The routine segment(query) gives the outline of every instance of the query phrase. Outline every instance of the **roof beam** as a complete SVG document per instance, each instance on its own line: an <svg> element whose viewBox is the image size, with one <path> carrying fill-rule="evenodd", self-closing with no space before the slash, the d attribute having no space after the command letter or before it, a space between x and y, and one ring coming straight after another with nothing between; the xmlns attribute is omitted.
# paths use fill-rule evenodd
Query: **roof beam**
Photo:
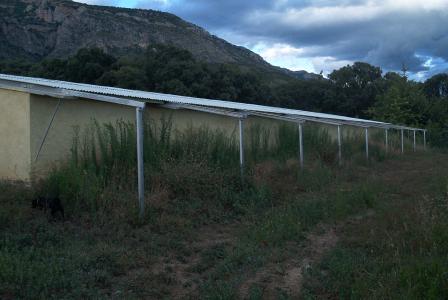
<svg viewBox="0 0 448 300"><path fill-rule="evenodd" d="M48 96L56 98L72 99L81 98L90 99L105 102L128 106L134 107L145 108L145 102L139 101L118 97L109 96L98 94L84 92L80 92L71 90L56 88L25 83L21 83L0 79L0 88L12 90L34 94L44 96Z"/></svg>
<svg viewBox="0 0 448 300"><path fill-rule="evenodd" d="M194 105L183 104L173 103L163 103L165 104L160 104L157 106L169 109L185 109L203 112L226 116L230 117L239 118L247 118L248 114L247 113L239 112L232 110L221 109L205 107Z"/></svg>
<svg viewBox="0 0 448 300"><path fill-rule="evenodd" d="M69 97L68 95L64 95L61 91L57 90L58 91L54 90L52 91L49 89L40 89L36 88L36 89L20 86L17 84L4 83L4 81L0 79L0 88L10 90L34 94L42 96L49 96L55 98L59 98L70 99L68 98L77 99L74 97Z"/></svg>
<svg viewBox="0 0 448 300"><path fill-rule="evenodd" d="M304 123L306 120L304 118L295 116L287 115L272 114L268 113L251 112L249 115L261 117L274 119L284 121L299 123Z"/></svg>
<svg viewBox="0 0 448 300"><path fill-rule="evenodd" d="M69 96L88 99L91 99L99 101L111 103L128 106L142 108L144 108L146 103L144 102L133 100L128 99L119 97L115 97L97 94L83 92L71 91L64 91L64 95L65 94Z"/></svg>

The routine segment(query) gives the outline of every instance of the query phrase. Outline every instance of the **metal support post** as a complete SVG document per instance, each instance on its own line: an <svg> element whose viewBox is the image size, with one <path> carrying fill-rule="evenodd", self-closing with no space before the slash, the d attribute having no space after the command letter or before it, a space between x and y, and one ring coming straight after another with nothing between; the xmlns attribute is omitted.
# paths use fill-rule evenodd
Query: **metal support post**
<svg viewBox="0 0 448 300"><path fill-rule="evenodd" d="M424 150L426 150L426 130L424 130L423 133L423 138Z"/></svg>
<svg viewBox="0 0 448 300"><path fill-rule="evenodd" d="M299 136L299 156L300 166L303 171L304 165L304 158L303 141L303 128L302 123L300 123L298 124Z"/></svg>
<svg viewBox="0 0 448 300"><path fill-rule="evenodd" d="M138 107L136 110L136 119L137 151L137 161L138 183L138 187L139 213L141 219L144 215L145 206L144 185L144 169L143 146L144 133L143 128L143 108Z"/></svg>
<svg viewBox="0 0 448 300"><path fill-rule="evenodd" d="M59 100L53 113L50 121L48 126L47 126L46 130L42 139L37 153L35 157L34 161L35 163L38 159L41 152L46 139L48 135L50 129L54 121L56 115L62 103L62 99L59 99Z"/></svg>
<svg viewBox="0 0 448 300"><path fill-rule="evenodd" d="M243 181L244 175L244 121L241 117L239 120L239 137L240 155L240 167L241 177Z"/></svg>
<svg viewBox="0 0 448 300"><path fill-rule="evenodd" d="M385 129L385 147L386 155L389 151L389 147L388 134L388 129Z"/></svg>
<svg viewBox="0 0 448 300"><path fill-rule="evenodd" d="M404 151L404 131L405 130L401 129L401 152L403 155Z"/></svg>
<svg viewBox="0 0 448 300"><path fill-rule="evenodd" d="M366 159L369 160L369 137L368 128L365 128L365 145L366 155Z"/></svg>
<svg viewBox="0 0 448 300"><path fill-rule="evenodd" d="M416 132L417 131L413 130L413 151L416 152Z"/></svg>
<svg viewBox="0 0 448 300"><path fill-rule="evenodd" d="M337 126L338 140L338 157L339 165L342 165L342 148L341 131L341 126L339 125Z"/></svg>

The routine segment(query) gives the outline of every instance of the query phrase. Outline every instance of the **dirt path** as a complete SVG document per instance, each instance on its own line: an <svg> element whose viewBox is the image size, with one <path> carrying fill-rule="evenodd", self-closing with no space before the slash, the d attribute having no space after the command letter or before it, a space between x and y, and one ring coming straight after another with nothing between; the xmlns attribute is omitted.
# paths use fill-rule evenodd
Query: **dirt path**
<svg viewBox="0 0 448 300"><path fill-rule="evenodd" d="M302 259L289 259L281 264L283 265L269 264L260 270L241 285L238 296L242 299L248 298L252 285L258 285L263 286L263 299L277 299L278 291L283 291L293 297L299 297L302 285L303 273L314 264L320 261L324 254L336 245L338 238L336 234L336 227L326 226L322 225L312 232L308 234L305 248L299 249L296 256ZM200 264L202 252L217 246L222 246L231 247L236 241L234 233L238 225L231 225L227 227L217 226L207 227L199 231L196 236L196 240L192 242L190 246L193 251L191 255L180 261L175 253L169 253L163 257L159 258L151 267L151 272L153 276L166 276L170 282L170 296L174 299L181 299L194 295L198 288L198 284L204 275L194 271L194 268Z"/></svg>
<svg viewBox="0 0 448 300"><path fill-rule="evenodd" d="M166 277L169 282L169 290L170 298L175 299L180 299L187 298L195 294L204 275L194 269L199 266L204 252L215 247L230 247L235 244L236 236L235 232L240 224L232 224L225 226L208 226L200 229L196 232L194 240L189 243L188 248L193 252L187 257L179 258L177 253L168 253L164 256L159 258L151 267L151 272L153 276L161 276Z"/></svg>
<svg viewBox="0 0 448 300"><path fill-rule="evenodd" d="M320 224L306 236L306 241L301 245L289 245L287 251L292 253L289 258L279 263L270 262L246 278L240 285L238 291L238 298L245 299L250 297L252 288L256 287L261 291L263 299L277 299L281 294L288 295L294 299L300 298L305 272L320 262L326 253L335 247L339 239L338 234L342 237L344 225L359 223L375 214L374 210L368 210L359 215L350 217L336 224ZM176 299L194 297L198 292L199 286L213 266L206 266L205 270L198 271L197 268L201 266L204 252L217 247L233 247L237 243L236 234L241 228L242 224L207 226L197 231L188 246L192 253L180 260L177 253L168 253L153 264L151 272L156 276L170 276L169 293L171 298ZM417 169L416 164L424 163L416 161L390 161L374 171L368 168L359 173L365 178L372 176L379 176L390 185L405 185L410 187L404 193L400 193L400 197L406 196L406 193L415 193L418 189L419 177L417 172L431 172L420 165Z"/></svg>
<svg viewBox="0 0 448 300"><path fill-rule="evenodd" d="M338 231L347 223L356 224L376 213L372 210L367 210L365 213L351 217L344 221L331 226L320 224L311 232L306 236L305 248L298 248L294 258L289 259L280 265L274 264L270 264L260 270L241 285L239 291L239 297L246 300L250 294L250 290L254 285L263 286L263 299L278 299L279 293L285 293L294 299L300 298L303 281L303 276L306 271L319 263L326 253L335 247L338 241Z"/></svg>
<svg viewBox="0 0 448 300"><path fill-rule="evenodd" d="M277 299L280 292L284 292L296 299L300 294L304 271L311 267L315 263L319 261L327 251L331 249L336 245L338 238L334 227L324 226L319 226L318 229L308 234L307 238L306 247L302 249L298 249L297 255L298 259L290 259L284 262L280 265L274 264L270 264L260 270L253 276L246 281L240 286L239 295L240 299L245 299L249 297L251 287L255 285L263 286L263 299Z"/></svg>
<svg viewBox="0 0 448 300"><path fill-rule="evenodd" d="M376 214L373 210L368 210L362 214L351 217L339 223L332 226L326 225L320 225L314 230L308 234L304 243L305 247L296 249L295 257L279 264L270 263L258 271L241 284L239 291L239 295L241 299L248 299L252 287L257 286L262 288L262 295L263 299L277 299L282 292L288 295L294 299L300 298L304 272L318 263L328 251L335 247L338 240L338 231L348 224L356 224ZM407 161L395 161L393 160L383 164L380 168L375 170L380 177L391 186L395 185L400 186L406 185L408 187L405 192L400 192L400 197L417 192L421 189L420 176L422 176L422 172L430 174L431 170L424 167L424 161L417 160ZM364 177L375 176L369 168L366 167Z"/></svg>

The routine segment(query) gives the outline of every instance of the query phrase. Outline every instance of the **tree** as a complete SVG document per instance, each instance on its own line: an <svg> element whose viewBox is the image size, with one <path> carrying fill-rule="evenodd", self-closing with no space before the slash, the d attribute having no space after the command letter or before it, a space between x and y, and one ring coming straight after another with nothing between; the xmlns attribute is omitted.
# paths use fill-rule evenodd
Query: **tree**
<svg viewBox="0 0 448 300"><path fill-rule="evenodd" d="M66 59L49 59L37 63L17 62L0 62L0 71L5 73L103 85L132 89L154 91L190 96L252 103L315 111L367 118L371 117L388 122L428 128L432 145L448 146L448 74L435 75L424 83L409 81L406 77L394 72L388 72L383 76L380 68L359 62L332 72L328 80L323 78L319 80L302 80L290 77L279 77L264 70L232 64L214 64L197 61L190 52L166 45L152 45L145 51L128 54L117 59L98 49L81 49L73 56Z"/></svg>
<svg viewBox="0 0 448 300"><path fill-rule="evenodd" d="M377 95L383 91L383 83L382 72L379 67L375 67L369 64L361 62L355 62L353 65L344 67L338 70L333 71L329 76L329 78L334 85L337 97L335 100L337 102L338 112L339 113L351 116L362 117L366 116L367 109L373 105L376 99Z"/></svg>
<svg viewBox="0 0 448 300"><path fill-rule="evenodd" d="M144 71L140 68L130 65L123 65L114 70L108 71L102 75L99 79L95 80L95 83L102 85L110 86L114 86L122 88L138 90L145 90L146 88L145 75Z"/></svg>
<svg viewBox="0 0 448 300"><path fill-rule="evenodd" d="M10 74L19 75L27 75L33 67L33 64L30 63L26 61L20 60L16 60L14 61L0 61L0 73Z"/></svg>
<svg viewBox="0 0 448 300"><path fill-rule="evenodd" d="M408 81L406 77L394 77L390 83L386 92L377 96L376 103L369 109L369 113L373 118L384 121L396 124L410 125L418 127L427 123L428 119L427 114L429 107L428 101L419 84L412 81Z"/></svg>
<svg viewBox="0 0 448 300"><path fill-rule="evenodd" d="M110 70L116 61L116 59L112 56L103 52L103 50L96 48L90 49L81 49L73 56L65 60L61 59L51 59L45 60L35 65L29 74L33 76L38 76L50 79L63 80L84 83L94 83L98 79L106 72Z"/></svg>
<svg viewBox="0 0 448 300"><path fill-rule="evenodd" d="M328 113L335 113L339 112L339 108L336 99L335 89L332 83L328 80L311 80L307 81L301 80L290 82L278 86L275 90L277 101L277 105L281 106L301 109L303 110L320 111Z"/></svg>
<svg viewBox="0 0 448 300"><path fill-rule="evenodd" d="M444 73L442 74L438 74L426 80L424 84L424 90L426 94L428 97L443 98L448 98L448 74Z"/></svg>
<svg viewBox="0 0 448 300"><path fill-rule="evenodd" d="M430 140L432 145L440 147L448 147L448 102L444 99L434 98L430 101L431 105L428 114L430 117L426 126L429 130L430 136L429 134Z"/></svg>
<svg viewBox="0 0 448 300"><path fill-rule="evenodd" d="M67 60L66 67L66 72L65 74L66 80L77 82L86 83L93 83L103 75L103 73L111 69L112 66L116 61L115 57L105 53L103 50L96 48L90 49L80 49L77 54Z"/></svg>

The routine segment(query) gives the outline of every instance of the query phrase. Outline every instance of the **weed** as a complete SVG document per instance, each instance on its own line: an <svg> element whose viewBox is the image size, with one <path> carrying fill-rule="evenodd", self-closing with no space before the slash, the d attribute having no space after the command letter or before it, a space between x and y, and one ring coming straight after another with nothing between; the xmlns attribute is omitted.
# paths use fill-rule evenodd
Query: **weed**
<svg viewBox="0 0 448 300"><path fill-rule="evenodd" d="M192 212L202 210L201 217L220 219L219 215L231 215L245 212L252 197L248 197L247 191L242 191L241 183L239 179L238 146L234 133L229 134L219 130L213 131L204 126L198 127L189 126L182 132L173 130L171 116L164 116L157 122L152 120L145 125L145 167L148 191L154 191L155 184L166 191L165 196L175 200L176 204L173 208ZM105 220L104 215L123 207L123 203L117 203L118 199L109 196L118 193L130 195L136 189L135 162L135 130L133 125L119 120L114 124L100 124L92 120L92 125L81 131L75 127L70 163L54 169L42 185L46 193L58 195L71 215L86 211L91 212L95 220ZM281 122L277 128L268 129L258 125L250 126L246 151L248 164L246 171L249 180L245 182L245 189L254 194L266 193L261 185L253 185L252 172L258 161L270 159L284 162L297 155L298 141L298 127ZM331 168L334 164L336 156L336 147L327 130L309 125L306 129L304 136L307 152L307 164L312 167L299 174L299 185L308 190L319 190L333 178ZM133 216L135 205L133 204L124 209L130 213L128 220ZM269 198L261 194L258 200ZM172 200L166 199L168 208Z"/></svg>
<svg viewBox="0 0 448 300"><path fill-rule="evenodd" d="M379 213L365 221L346 227L348 231L341 244L326 257L318 268L313 269L308 275L306 294L313 298L322 296L344 298L395 298L418 299L442 299L448 294L448 278L446 272L448 265L446 259L446 254L448 250L448 224L447 220L448 212L445 195L446 183L442 180L435 189L431 190L431 196L427 195L423 196L419 195L390 202L384 200L378 208ZM365 203L370 205L372 200L366 190L361 190L361 195Z"/></svg>
<svg viewBox="0 0 448 300"><path fill-rule="evenodd" d="M365 168L356 169L356 163L348 159L349 155L362 152L362 137L344 136L344 160L349 167L337 167L337 146L329 131L304 125L304 138L306 166L301 172L298 167L298 131L295 125L282 123L268 130L260 126L247 129L245 185L240 184L238 142L234 135L204 127L189 127L183 132L174 130L169 115L158 122L150 121L145 126L145 168L148 212L143 221L139 221L136 197L135 158L135 130L133 125L120 121L114 124L99 124L93 121L91 126L82 132L75 128L70 162L53 169L48 176L31 188L23 184L0 183L0 297L27 298L161 298L174 296L174 287L190 288L194 297L209 299L233 299L238 297L238 288L247 277L273 261L280 264L296 253L308 232L319 223L331 223L357 216L370 209L382 210L382 195L393 190L377 180L365 179ZM409 259L420 255L417 250L438 255L438 248L445 252L447 236L444 223L432 224L435 207L447 202L433 200L432 206L422 205L405 220L392 215L387 226L407 229L401 231L409 247L394 247ZM427 288L430 293L420 295L436 297L444 275L440 272L445 266L442 260L432 260L422 255L413 266L403 264L393 282L418 293ZM30 209L32 195L37 192L50 195L59 194L69 217L65 222L49 222L44 216ZM336 260L325 262L338 270L350 266L356 276L364 274L362 269L356 269L359 263L369 263L370 257L358 243L358 247L341 248ZM230 243L216 244L198 249L191 242L201 238L201 229L211 224L225 228L230 224L238 224ZM256 299L262 297L263 288L259 283L254 285L249 298ZM447 181L440 179L436 186L427 187L447 194ZM372 161L379 159L383 147L378 143L377 149L372 146ZM412 238L415 219L425 231ZM348 293L351 284L340 287L330 279L329 285ZM379 244L369 244L375 251L390 244L373 239ZM354 274L340 271L340 279L351 278ZM372 277L356 284L372 283L378 277ZM391 234L385 225L381 228L383 235ZM174 264L189 265L180 271ZM405 164L408 158L404 156L397 162ZM179 276L184 271L195 276ZM314 295L314 288L308 288L309 295ZM281 290L281 297L287 299L288 295ZM426 258L430 267L423 268ZM365 295L360 287L357 295ZM378 256L376 263L385 258Z"/></svg>

